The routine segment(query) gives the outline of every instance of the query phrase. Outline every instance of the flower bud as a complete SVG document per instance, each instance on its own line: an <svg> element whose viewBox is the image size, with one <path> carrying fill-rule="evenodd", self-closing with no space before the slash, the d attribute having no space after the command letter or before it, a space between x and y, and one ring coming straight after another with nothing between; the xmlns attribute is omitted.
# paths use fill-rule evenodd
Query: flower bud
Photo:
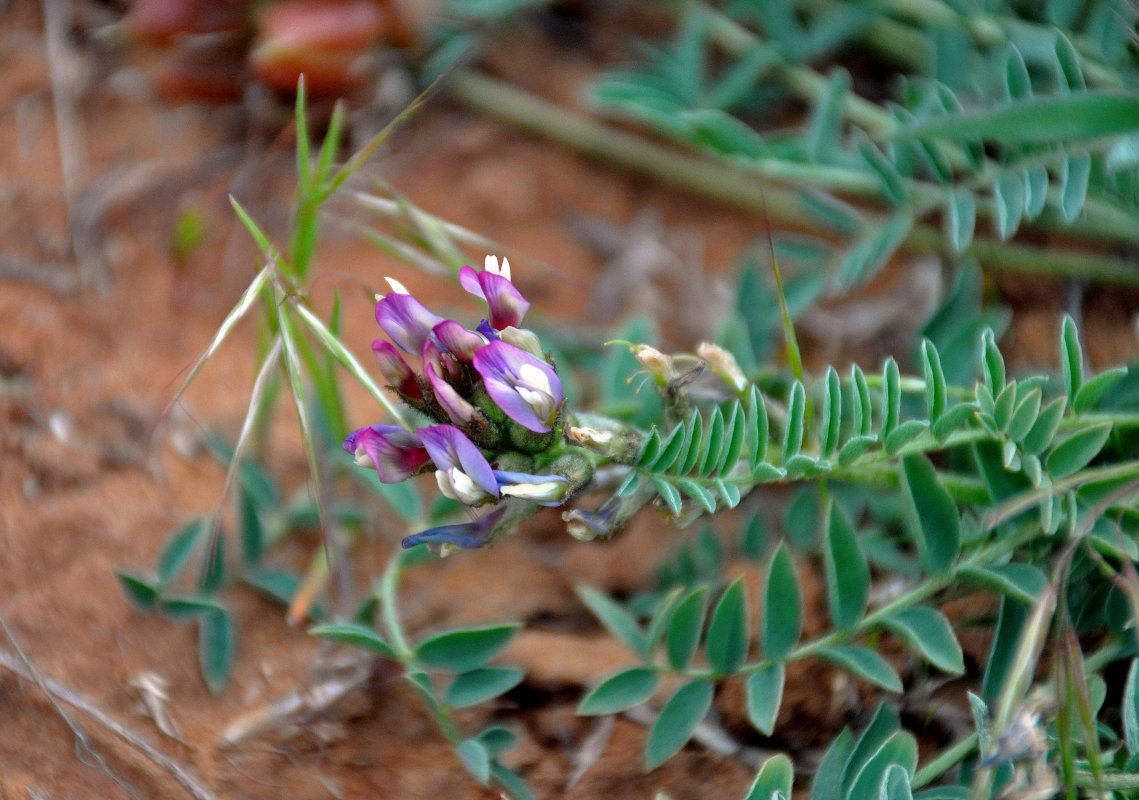
<svg viewBox="0 0 1139 800"><path fill-rule="evenodd" d="M544 358L544 353L539 339L532 331L509 326L497 332L498 338L503 341L540 358Z"/></svg>
<svg viewBox="0 0 1139 800"><path fill-rule="evenodd" d="M658 385L663 388L678 375L673 358L650 346L641 344L633 346L634 356L644 369L654 376Z"/></svg>
<svg viewBox="0 0 1139 800"><path fill-rule="evenodd" d="M733 393L740 394L745 390L748 384L747 379L732 353L721 347L712 343L702 342L697 346L697 355L706 362L710 369L732 388Z"/></svg>

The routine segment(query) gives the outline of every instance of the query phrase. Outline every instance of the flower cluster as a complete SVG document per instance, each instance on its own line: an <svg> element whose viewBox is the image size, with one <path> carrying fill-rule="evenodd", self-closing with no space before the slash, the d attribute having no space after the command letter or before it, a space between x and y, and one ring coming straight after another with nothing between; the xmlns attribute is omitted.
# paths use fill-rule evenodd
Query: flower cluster
<svg viewBox="0 0 1139 800"><path fill-rule="evenodd" d="M470 507L495 506L493 510L473 522L434 528L404 539L404 547L425 543L441 546L480 547L489 542L508 509L500 502L510 497L540 505L560 505L574 486L582 482L566 465L564 444L559 434L564 401L562 383L533 333L519 327L530 305L511 281L509 261L488 255L483 271L464 265L459 276L464 290L486 302L488 313L475 330L432 313L397 281L387 279L393 291L377 300L376 320L390 340L377 340L371 345L391 391L433 423L411 430L392 425L372 425L352 432L343 444L360 465L373 467L382 482L395 483L432 470L442 494ZM418 372L409 362L407 356L419 358Z"/></svg>

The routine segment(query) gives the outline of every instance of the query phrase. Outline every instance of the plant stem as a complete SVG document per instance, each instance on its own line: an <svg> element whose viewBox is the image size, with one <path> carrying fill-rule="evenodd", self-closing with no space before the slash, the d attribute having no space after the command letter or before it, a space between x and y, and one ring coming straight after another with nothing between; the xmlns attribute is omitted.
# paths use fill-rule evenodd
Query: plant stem
<svg viewBox="0 0 1139 800"><path fill-rule="evenodd" d="M934 759L915 772L911 784L911 788L916 790L921 788L940 777L952 767L960 762L977 749L978 735L973 732L942 752Z"/></svg>
<svg viewBox="0 0 1139 800"><path fill-rule="evenodd" d="M817 226L817 218L806 208L796 191L763 181L728 166L656 144L562 108L495 79L472 72L456 74L450 86L451 96L478 111L576 150L724 204L755 213L762 213L765 198L770 215L785 225L812 228ZM968 251L990 269L1022 272L1056 278L1070 277L1120 285L1139 286L1139 272L1123 261L1077 251L997 242L976 238ZM916 225L903 244L910 249L939 252L949 257L957 257L943 235L932 227Z"/></svg>

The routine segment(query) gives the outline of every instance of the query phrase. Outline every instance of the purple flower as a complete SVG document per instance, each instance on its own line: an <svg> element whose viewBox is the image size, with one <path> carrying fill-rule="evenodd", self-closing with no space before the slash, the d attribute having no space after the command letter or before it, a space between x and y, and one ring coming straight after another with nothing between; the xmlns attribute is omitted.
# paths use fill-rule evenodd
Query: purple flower
<svg viewBox="0 0 1139 800"><path fill-rule="evenodd" d="M504 507L495 510L477 520L466 523L446 525L430 529L402 539L402 547L406 549L422 544L441 546L455 546L465 548L479 548L486 545L497 524L505 511Z"/></svg>
<svg viewBox="0 0 1139 800"><path fill-rule="evenodd" d="M355 456L357 463L362 466L374 466L382 483L398 483L413 475L430 460L429 454L419 436L395 425L373 425L355 431L346 438L343 444L344 449Z"/></svg>
<svg viewBox="0 0 1139 800"><path fill-rule="evenodd" d="M565 477L558 475L535 475L524 473L495 470L494 475L499 483L501 494L528 500L543 506L556 506L561 504L567 492L569 482Z"/></svg>
<svg viewBox="0 0 1139 800"><path fill-rule="evenodd" d="M465 363L471 363L475 351L486 343L485 337L467 329L457 321L451 320L445 320L434 327L433 332L439 343L457 359Z"/></svg>
<svg viewBox="0 0 1139 800"><path fill-rule="evenodd" d="M438 403L456 425L466 426L479 416L480 412L476 407L462 397L454 387L439 375L435 365L431 363L425 363L424 370Z"/></svg>
<svg viewBox="0 0 1139 800"><path fill-rule="evenodd" d="M377 304L375 314L378 324L399 347L409 353L418 354L421 350L425 341L431 338L433 327L444 320L431 312L417 300L408 294L393 292L380 299Z"/></svg>
<svg viewBox="0 0 1139 800"><path fill-rule="evenodd" d="M563 399L562 385L555 371L545 361L505 342L497 341L486 345L475 352L474 367L482 377L489 395L510 418L531 431L543 433L551 430Z"/></svg>
<svg viewBox="0 0 1139 800"><path fill-rule="evenodd" d="M490 324L493 329L500 329L519 324L530 306L508 277L487 270L477 271L471 266L463 266L460 271L460 283L467 292L486 301L490 312Z"/></svg>
<svg viewBox="0 0 1139 800"><path fill-rule="evenodd" d="M385 340L373 340L372 348L385 379L400 395L416 400L422 397L416 375L396 348L389 342Z"/></svg>
<svg viewBox="0 0 1139 800"><path fill-rule="evenodd" d="M499 486L490 464L474 444L456 427L449 425L438 425L421 428L417 431L436 468L436 480L442 493L467 505L475 506L500 496Z"/></svg>

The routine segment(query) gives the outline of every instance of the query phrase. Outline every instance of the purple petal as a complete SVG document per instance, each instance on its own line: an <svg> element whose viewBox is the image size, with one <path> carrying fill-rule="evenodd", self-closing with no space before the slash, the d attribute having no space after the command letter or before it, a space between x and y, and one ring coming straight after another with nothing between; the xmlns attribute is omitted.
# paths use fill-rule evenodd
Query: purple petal
<svg viewBox="0 0 1139 800"><path fill-rule="evenodd" d="M495 329L491 326L489 320L483 319L477 327L477 331L481 334L486 337L488 341L497 341L499 338Z"/></svg>
<svg viewBox="0 0 1139 800"><path fill-rule="evenodd" d="M543 433L551 430L563 398L563 389L557 374L545 361L504 342L497 341L480 348L475 354L474 367L482 377L487 390L493 400L513 420L531 431Z"/></svg>
<svg viewBox="0 0 1139 800"><path fill-rule="evenodd" d="M497 330L510 326L518 326L530 306L519 291L510 280L498 275L483 271L478 277L491 314L490 324Z"/></svg>
<svg viewBox="0 0 1139 800"><path fill-rule="evenodd" d="M470 549L483 547L487 544L494 529L505 511L504 506L475 521L466 523L439 526L405 538L401 544L405 550L420 544L448 544Z"/></svg>
<svg viewBox="0 0 1139 800"><path fill-rule="evenodd" d="M480 273L474 268L468 265L465 265L460 269L459 278L461 286L469 293L481 299L486 299L478 277Z"/></svg>
<svg viewBox="0 0 1139 800"><path fill-rule="evenodd" d="M425 341L431 337L433 327L444 320L430 311L412 296L399 293L390 293L377 303L375 314L378 324L398 346L410 353L419 353Z"/></svg>
<svg viewBox="0 0 1139 800"><path fill-rule="evenodd" d="M344 449L356 456L358 462L366 464L369 460L376 470L380 480L385 483L399 483L414 474L431 459L420 438L415 434L395 425L373 425L353 432L344 441Z"/></svg>
<svg viewBox="0 0 1139 800"><path fill-rule="evenodd" d="M417 429L418 433L437 470L448 471L455 468L459 469L487 493L495 498L499 497L499 488L490 464L474 444L456 427L449 425L438 425Z"/></svg>
<svg viewBox="0 0 1139 800"><path fill-rule="evenodd" d="M400 394L418 399L421 395L415 373L395 347L389 342L385 340L375 340L372 344L372 348L378 362L380 370L388 384L394 387Z"/></svg>
<svg viewBox="0 0 1139 800"><path fill-rule="evenodd" d="M519 324L530 306L519 291L509 279L497 274L485 271L476 271L473 267L465 266L460 269L460 283L467 292L486 301L490 312L490 326L496 330Z"/></svg>
<svg viewBox="0 0 1139 800"><path fill-rule="evenodd" d="M451 320L445 320L434 327L433 332L441 345L458 359L466 363L470 363L476 350L486 344L486 340L478 334L467 329L457 321Z"/></svg>
<svg viewBox="0 0 1139 800"><path fill-rule="evenodd" d="M440 377L434 364L427 363L425 367L425 372L437 400L453 422L457 425L467 425L478 414L478 410L469 402L461 397L453 386Z"/></svg>

